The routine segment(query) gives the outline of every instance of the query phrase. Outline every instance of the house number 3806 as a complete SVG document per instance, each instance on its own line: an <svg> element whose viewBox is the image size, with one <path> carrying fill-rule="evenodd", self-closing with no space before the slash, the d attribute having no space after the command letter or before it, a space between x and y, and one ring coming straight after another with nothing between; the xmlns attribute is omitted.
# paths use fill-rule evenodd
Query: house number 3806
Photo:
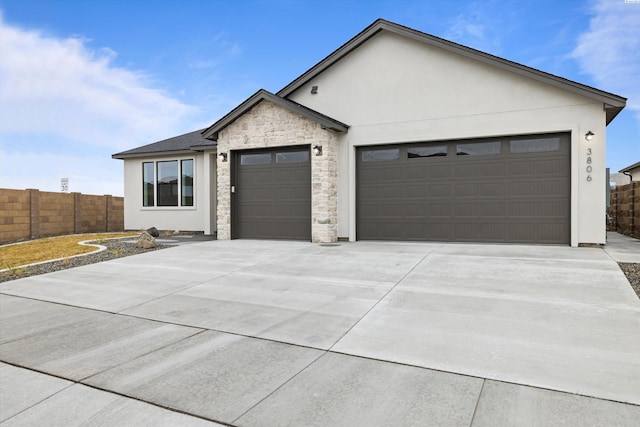
<svg viewBox="0 0 640 427"><path fill-rule="evenodd" d="M586 164L587 162L586 170L587 174L588 174L586 179L587 181L591 181L592 179L591 175L592 169L591 162L592 164L592 157L591 159L592 152L591 148L587 148L587 155Z"/></svg>

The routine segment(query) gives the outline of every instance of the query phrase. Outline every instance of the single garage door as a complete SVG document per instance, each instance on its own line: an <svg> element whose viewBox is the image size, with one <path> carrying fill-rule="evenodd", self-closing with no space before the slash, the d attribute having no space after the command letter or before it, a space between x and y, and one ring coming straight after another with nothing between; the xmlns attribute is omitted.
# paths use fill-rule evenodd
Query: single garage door
<svg viewBox="0 0 640 427"><path fill-rule="evenodd" d="M570 134L546 134L490 139L450 141L433 143L362 147L357 149L357 238L361 240L396 240L537 243L557 243L568 244L570 240Z"/></svg>
<svg viewBox="0 0 640 427"><path fill-rule="evenodd" d="M309 147L299 147L234 152L234 182L232 182L232 238L279 239L311 240L311 168Z"/></svg>

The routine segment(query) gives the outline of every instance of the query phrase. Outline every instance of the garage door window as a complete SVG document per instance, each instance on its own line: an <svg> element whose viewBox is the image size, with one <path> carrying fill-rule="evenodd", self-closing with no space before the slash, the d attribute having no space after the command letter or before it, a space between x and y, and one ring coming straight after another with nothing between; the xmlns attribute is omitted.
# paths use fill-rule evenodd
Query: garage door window
<svg viewBox="0 0 640 427"><path fill-rule="evenodd" d="M527 139L510 141L510 153L526 153L539 152L560 151L560 137L553 137L551 138Z"/></svg>
<svg viewBox="0 0 640 427"><path fill-rule="evenodd" d="M280 152L276 153L276 163L280 164L303 163L309 162L309 150L301 151Z"/></svg>
<svg viewBox="0 0 640 427"><path fill-rule="evenodd" d="M256 154L241 154L240 159L241 165L256 165L271 164L271 153L258 153Z"/></svg>
<svg viewBox="0 0 640 427"><path fill-rule="evenodd" d="M407 149L407 157L410 158L435 157L442 157L447 155L447 146L423 146L421 147L411 147Z"/></svg>
<svg viewBox="0 0 640 427"><path fill-rule="evenodd" d="M398 160L400 156L400 149L367 149L362 151L362 162L374 162L385 161Z"/></svg>
<svg viewBox="0 0 640 427"><path fill-rule="evenodd" d="M501 153L501 141L496 141L492 142L475 143L465 144L456 144L456 153L458 156L465 155L479 156L480 155L496 155Z"/></svg>

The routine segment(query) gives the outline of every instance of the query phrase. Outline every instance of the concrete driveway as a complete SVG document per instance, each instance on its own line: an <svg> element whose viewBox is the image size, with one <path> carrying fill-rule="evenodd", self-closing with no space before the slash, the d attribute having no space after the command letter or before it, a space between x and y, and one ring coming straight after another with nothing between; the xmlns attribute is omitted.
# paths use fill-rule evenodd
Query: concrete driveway
<svg viewBox="0 0 640 427"><path fill-rule="evenodd" d="M541 246L362 242L331 245L267 241L213 241L178 246L174 248L0 284L0 413L1 425L132 425L345 426L431 425L438 426L506 426L523 425L636 426L640 417L640 302L609 252L596 248Z"/></svg>

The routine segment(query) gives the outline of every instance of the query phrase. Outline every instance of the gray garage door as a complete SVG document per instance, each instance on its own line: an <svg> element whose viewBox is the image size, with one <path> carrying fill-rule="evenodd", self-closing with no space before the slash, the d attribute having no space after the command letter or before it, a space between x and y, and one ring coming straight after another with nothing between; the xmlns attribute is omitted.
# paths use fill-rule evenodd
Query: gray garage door
<svg viewBox="0 0 640 427"><path fill-rule="evenodd" d="M570 238L570 134L545 134L491 139L451 141L433 143L362 147L357 150L357 239L396 240L490 242L554 243L569 244Z"/></svg>
<svg viewBox="0 0 640 427"><path fill-rule="evenodd" d="M234 157L234 174L232 200L232 238L281 239L311 240L311 174L310 153L308 147L235 152Z"/></svg>

